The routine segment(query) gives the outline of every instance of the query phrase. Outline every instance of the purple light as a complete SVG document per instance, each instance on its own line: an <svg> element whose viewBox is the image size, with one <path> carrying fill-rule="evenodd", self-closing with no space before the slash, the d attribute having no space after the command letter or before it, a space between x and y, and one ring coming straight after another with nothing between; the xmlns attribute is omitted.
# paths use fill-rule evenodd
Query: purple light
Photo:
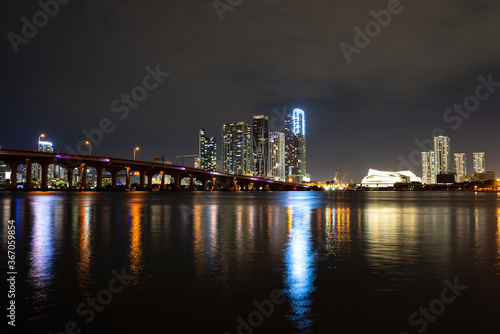
<svg viewBox="0 0 500 334"><path fill-rule="evenodd" d="M109 162L111 161L107 158L98 158L88 157L76 156L61 154L56 154L55 157L59 159L63 159L82 160L88 160L104 162Z"/></svg>

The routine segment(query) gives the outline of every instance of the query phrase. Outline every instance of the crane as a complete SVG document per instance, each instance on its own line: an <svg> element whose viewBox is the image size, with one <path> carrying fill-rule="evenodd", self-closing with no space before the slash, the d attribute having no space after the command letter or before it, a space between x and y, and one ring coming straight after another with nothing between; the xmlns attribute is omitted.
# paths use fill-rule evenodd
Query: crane
<svg viewBox="0 0 500 334"><path fill-rule="evenodd" d="M348 173L347 173L340 179L339 183L342 183L342 180L348 175L350 174Z"/></svg>
<svg viewBox="0 0 500 334"><path fill-rule="evenodd" d="M198 157L198 155L185 155L183 154L179 156L176 156L176 158L181 158L181 165L184 166L183 160L186 156L186 158L189 157Z"/></svg>

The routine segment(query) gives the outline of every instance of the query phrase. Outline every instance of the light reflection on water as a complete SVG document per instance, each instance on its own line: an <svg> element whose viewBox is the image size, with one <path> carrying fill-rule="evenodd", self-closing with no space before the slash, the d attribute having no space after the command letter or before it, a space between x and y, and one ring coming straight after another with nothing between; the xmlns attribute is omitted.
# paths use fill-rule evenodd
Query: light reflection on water
<svg viewBox="0 0 500 334"><path fill-rule="evenodd" d="M131 204L130 214L129 212L131 221L130 226L130 231L129 233L130 237L129 256L128 254L129 262L129 273L135 278L130 282L134 285L137 285L141 280L141 275L144 265L143 258L142 239L142 211L143 205L139 202L135 202Z"/></svg>
<svg viewBox="0 0 500 334"><path fill-rule="evenodd" d="M77 221L79 233L79 238L78 242L79 246L78 256L79 256L78 262L76 267L77 271L78 283L83 296L87 296L91 295L92 273L93 256L92 239L92 218L89 198L84 198L80 204L80 213Z"/></svg>
<svg viewBox="0 0 500 334"><path fill-rule="evenodd" d="M294 324L301 332L306 333L312 332L311 295L315 289L314 285L315 273L315 255L313 251L311 229L311 208L307 206L306 202L300 206L290 207L287 209L288 215L289 236L285 251L285 286L284 291L287 296L290 307L290 312L289 317Z"/></svg>

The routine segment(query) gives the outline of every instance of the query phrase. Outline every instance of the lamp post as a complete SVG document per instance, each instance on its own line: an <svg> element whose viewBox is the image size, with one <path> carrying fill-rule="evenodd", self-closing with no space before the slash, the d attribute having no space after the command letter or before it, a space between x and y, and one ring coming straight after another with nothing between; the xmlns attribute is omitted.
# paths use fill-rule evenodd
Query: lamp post
<svg viewBox="0 0 500 334"><path fill-rule="evenodd" d="M86 141L86 144L89 145L89 156L91 156L91 143L88 141Z"/></svg>
<svg viewBox="0 0 500 334"><path fill-rule="evenodd" d="M41 134L38 139L38 147L37 151L40 151L40 139L46 136L43 134Z"/></svg>
<svg viewBox="0 0 500 334"><path fill-rule="evenodd" d="M134 161L135 159L135 152L139 150L139 147L136 147L134 150Z"/></svg>

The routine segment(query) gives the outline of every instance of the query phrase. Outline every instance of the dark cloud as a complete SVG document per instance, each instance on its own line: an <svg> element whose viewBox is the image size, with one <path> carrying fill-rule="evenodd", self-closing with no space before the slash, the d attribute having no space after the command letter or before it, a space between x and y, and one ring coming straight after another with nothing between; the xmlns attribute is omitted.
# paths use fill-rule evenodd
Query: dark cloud
<svg viewBox="0 0 500 334"><path fill-rule="evenodd" d="M61 7L58 14L15 55L6 36L2 48L3 61L0 144L5 147L32 148L40 132L45 132L61 151L82 139L81 130L96 127L104 116L115 121L116 130L105 137L102 144L94 148L95 154L130 157L134 146L141 146L140 158L147 159L163 153L172 158L176 155L197 153L197 130L206 127L209 134L220 137L222 123L240 120L250 121L252 114L262 113L279 118L273 110L299 106L306 110L308 129L308 170L314 179L330 179L337 168L350 172L354 180L360 180L369 168L396 169L399 164L398 155L407 156L417 148L413 140L429 138L432 129L442 127L452 139L452 148L454 152L486 151L488 168L500 172L500 159L497 153L500 92L481 104L480 108L455 131L442 118L445 110L474 92L478 76L491 74L500 81L499 53L500 3L486 0L472 1L402 1L403 10L348 65L339 47L340 42L353 43L355 25L361 27L374 18L369 13L387 8L388 1L244 1L220 21L210 1L103 1L89 3L75 0ZM157 65L172 74L122 122L110 109L111 102L141 83L147 65ZM4 37L10 32L20 33L22 16L31 17L39 8L35 2L18 1L4 4L2 23Z"/></svg>

